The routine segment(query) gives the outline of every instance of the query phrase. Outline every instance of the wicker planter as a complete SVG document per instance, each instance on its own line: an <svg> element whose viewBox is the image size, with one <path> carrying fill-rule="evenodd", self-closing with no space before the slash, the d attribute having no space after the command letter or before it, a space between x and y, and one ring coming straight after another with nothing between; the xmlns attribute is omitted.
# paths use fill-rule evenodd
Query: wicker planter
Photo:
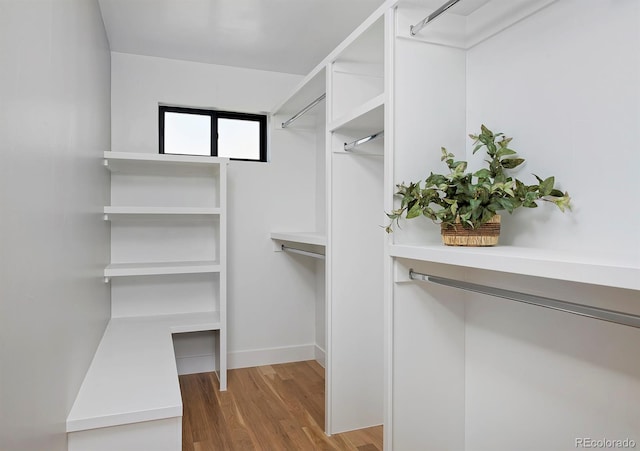
<svg viewBox="0 0 640 451"><path fill-rule="evenodd" d="M450 246L492 246L498 243L500 231L500 215L495 215L491 220L476 229L468 228L464 228L459 222L454 225L446 224L441 224L441 233L443 244Z"/></svg>

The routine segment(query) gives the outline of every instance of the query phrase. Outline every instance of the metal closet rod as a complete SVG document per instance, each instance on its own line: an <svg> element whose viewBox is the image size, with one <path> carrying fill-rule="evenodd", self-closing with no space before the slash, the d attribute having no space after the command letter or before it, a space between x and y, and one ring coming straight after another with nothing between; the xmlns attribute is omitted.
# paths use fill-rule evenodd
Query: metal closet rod
<svg viewBox="0 0 640 451"><path fill-rule="evenodd" d="M323 100L324 100L326 96L326 92L312 102L286 121L281 124L282 128L285 128L297 119L314 107Z"/></svg>
<svg viewBox="0 0 640 451"><path fill-rule="evenodd" d="M449 0L435 11L420 22L416 25L410 26L410 35L415 36L422 28L453 6L461 0Z"/></svg>
<svg viewBox="0 0 640 451"><path fill-rule="evenodd" d="M344 146L344 150L347 151L353 150L356 147L384 135L384 131L381 131L370 135L356 140L350 143L345 143Z"/></svg>
<svg viewBox="0 0 640 451"><path fill-rule="evenodd" d="M416 272L410 269L409 274L410 279L430 282L451 287L516 301L591 318L610 322L633 327L640 328L640 316L634 315L612 310L595 307L549 298L508 290L486 286L478 284L440 277Z"/></svg>
<svg viewBox="0 0 640 451"><path fill-rule="evenodd" d="M281 250L287 252L294 253L302 255L309 256L314 258L325 259L325 255L320 253L308 251L286 246L284 244L282 245L281 246Z"/></svg>

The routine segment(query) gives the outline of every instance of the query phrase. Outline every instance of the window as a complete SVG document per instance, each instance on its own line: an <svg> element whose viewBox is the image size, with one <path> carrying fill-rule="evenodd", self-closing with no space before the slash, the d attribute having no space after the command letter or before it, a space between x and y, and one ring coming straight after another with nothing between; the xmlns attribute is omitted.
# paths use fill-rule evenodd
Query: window
<svg viewBox="0 0 640 451"><path fill-rule="evenodd" d="M169 154L211 156L228 157L235 160L256 161L267 162L266 115L251 114L166 106L159 106L159 152Z"/></svg>

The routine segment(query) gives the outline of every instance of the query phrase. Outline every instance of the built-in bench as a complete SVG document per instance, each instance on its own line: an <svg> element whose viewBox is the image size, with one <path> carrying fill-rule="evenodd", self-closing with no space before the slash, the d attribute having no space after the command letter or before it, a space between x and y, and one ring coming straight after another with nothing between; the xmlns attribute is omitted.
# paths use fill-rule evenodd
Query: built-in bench
<svg viewBox="0 0 640 451"><path fill-rule="evenodd" d="M67 419L68 451L123 451L132 450L181 451L182 404L172 338L172 334L220 329L220 318L217 312L199 312L185 314L116 318L110 320Z"/></svg>

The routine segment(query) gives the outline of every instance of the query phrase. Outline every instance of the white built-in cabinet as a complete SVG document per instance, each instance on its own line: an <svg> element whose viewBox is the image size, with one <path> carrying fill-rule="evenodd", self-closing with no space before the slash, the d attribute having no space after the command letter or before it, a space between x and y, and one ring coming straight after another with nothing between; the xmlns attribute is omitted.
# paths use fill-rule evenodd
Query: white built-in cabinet
<svg viewBox="0 0 640 451"><path fill-rule="evenodd" d="M217 320L200 329L194 327L189 331L216 331L217 348L214 353L221 389L226 390L226 210L226 172L229 159L192 156L119 152L105 152L104 164L111 171L111 205L104 207L104 219L111 222L111 262L104 270L105 281L112 283L112 317L147 316L181 314L208 315Z"/></svg>
<svg viewBox="0 0 640 451"><path fill-rule="evenodd" d="M384 337L383 298L384 232L380 226L384 224L383 204L385 103L386 94L385 73L385 7L381 7L305 78L292 94L273 110L274 133L307 134L309 145L300 152L317 152L316 192L308 194L317 204L316 231L274 230L271 235L276 251L301 250L308 256L324 254L325 258L317 263L319 317L325 320L317 323L323 330L316 345L321 351L315 356L326 368L326 392L325 429L329 434L382 424L383 418L383 347ZM325 94L325 99L283 129L282 124ZM361 144L345 150L345 145L370 137Z"/></svg>
<svg viewBox="0 0 640 451"><path fill-rule="evenodd" d="M104 207L103 216L111 225L111 262L104 270L104 281L111 284L111 318L67 419L68 447L69 451L94 451L146 449L176 451L182 448L181 433L182 403L178 378L180 359L175 355L173 338L175 334L210 333L215 349L208 351L212 358L206 370L216 369L220 390L226 390L227 381L226 276L227 247L226 242L226 175L228 159L222 158L108 151L104 153L104 166L111 172L111 204Z"/></svg>
<svg viewBox="0 0 640 451"><path fill-rule="evenodd" d="M640 216L622 213L640 193L637 181L640 89L640 41L637 31L639 9L636 2L549 0L517 2L493 0L484 2L462 1L412 37L409 30L444 2L399 2L395 11L394 29L389 38L389 99L385 113L394 130L387 134L386 152L385 211L399 205L393 195L395 184L426 179L429 173L447 170L440 160L442 145L478 169L485 155L473 155L469 133L478 133L481 124L515 138L510 145L528 161L516 176L526 181L536 174L555 175L558 186L572 195L574 210L564 215L551 204L503 215L500 245L489 248L454 248L441 245L438 227L423 218L406 221L388 239L390 268L385 307L388 323L386 373L385 449L392 450L556 450L576 448L578 438L640 440L640 364L635 357L640 340L640 329L410 279L408 271L640 315L640 243L636 231ZM594 189L594 180L620 181L615 193ZM621 221L604 219L603 205L614 208L627 219ZM615 149L622 164L608 165L604 149Z"/></svg>
<svg viewBox="0 0 640 451"><path fill-rule="evenodd" d="M412 279L411 271L639 316L640 244L637 233L640 217L627 212L639 194L637 185L640 80L637 3L567 0L461 1L413 36L409 29L442 5L441 1L419 0L409 2L388 1L307 76L290 97L273 110L274 133L308 133L309 146L299 151L324 154L316 169L316 192L308 194L317 204L316 231L277 230L271 235L276 249L298 247L327 256L317 266L324 288L326 342L320 343L326 355L326 431L332 433L383 423L386 450L453 450L570 449L580 437L640 440L640 364L633 356L640 340L639 329ZM563 215L550 204L504 216L500 245L490 248L452 248L441 245L438 227L424 218L404 222L392 235L384 235L385 215L399 204L394 195L396 184L419 180L446 169L440 160L442 146L479 168L484 155L473 155L468 134L477 132L482 124L513 137L512 146L528 161L516 176L525 180L532 173L555 176L558 187L571 193L575 209ZM280 125L325 92L326 99L284 130ZM379 137L347 151L344 145L372 135ZM594 181L617 180L612 189L594 189ZM617 164L605 156L605 149L615 149ZM616 212L615 219L602 211L605 204Z"/></svg>

